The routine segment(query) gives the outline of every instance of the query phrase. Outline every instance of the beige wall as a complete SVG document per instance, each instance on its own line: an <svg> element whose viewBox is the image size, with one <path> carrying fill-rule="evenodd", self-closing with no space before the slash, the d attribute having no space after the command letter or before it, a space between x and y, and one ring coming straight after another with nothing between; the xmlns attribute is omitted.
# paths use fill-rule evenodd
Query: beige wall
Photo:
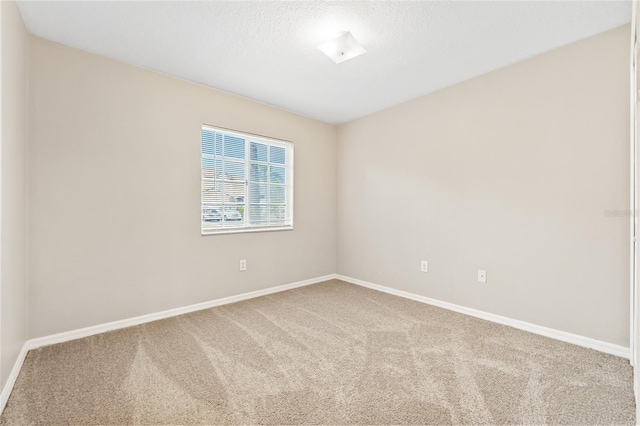
<svg viewBox="0 0 640 426"><path fill-rule="evenodd" d="M337 135L334 127L264 105L33 37L30 56L29 255L30 266L29 337L37 337L315 277L334 272L446 301L622 345L628 345L628 217L605 217L605 210L628 209L628 27L623 27L338 127ZM205 237L199 235L199 133L204 123L291 140L296 143L295 231ZM489 283L476 282L476 270L487 269ZM420 259L430 260L430 273L419 273ZM238 273L238 259L248 259L249 271Z"/></svg>
<svg viewBox="0 0 640 426"><path fill-rule="evenodd" d="M26 185L27 163L27 67L29 38L15 2L3 1L0 4L0 61L1 65L0 76L1 109L0 126L1 130L0 171L1 192L0 211L0 386L4 386L27 336L26 225L27 208Z"/></svg>
<svg viewBox="0 0 640 426"><path fill-rule="evenodd" d="M336 179L335 127L271 107L33 37L30 60L30 140L29 175L30 337L37 337L317 277L335 272L336 222L335 213ZM295 231L206 236L200 236L200 131L203 123L290 140L295 143ZM239 273L239 259L248 259L248 271Z"/></svg>
<svg viewBox="0 0 640 426"><path fill-rule="evenodd" d="M625 346L629 346L629 216L605 217L605 210L628 210L629 182L629 26L624 26L338 127L338 273L425 296ZM488 270L488 283L477 283L477 269ZM430 273L419 272L421 258L429 261Z"/></svg>

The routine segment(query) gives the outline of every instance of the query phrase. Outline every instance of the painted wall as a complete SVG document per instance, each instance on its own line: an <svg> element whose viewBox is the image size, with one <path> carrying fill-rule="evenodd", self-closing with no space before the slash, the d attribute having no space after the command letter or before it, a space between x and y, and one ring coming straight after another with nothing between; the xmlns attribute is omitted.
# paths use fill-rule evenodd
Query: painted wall
<svg viewBox="0 0 640 426"><path fill-rule="evenodd" d="M30 140L29 175L30 337L37 337L289 283L334 273L336 257L336 152L335 127L268 106L33 37L30 60ZM200 135L202 123L293 141L295 145L295 229L290 231L200 236ZM248 259L248 271L239 273L239 259Z"/></svg>
<svg viewBox="0 0 640 426"><path fill-rule="evenodd" d="M344 275L500 315L617 344L629 346L629 201L629 26L624 26L338 127L338 273ZM477 280L477 269L488 270L488 283L480 284ZM420 273L420 260L429 260L430 272Z"/></svg>
<svg viewBox="0 0 640 426"><path fill-rule="evenodd" d="M4 386L27 336L27 280L26 276L27 170L27 67L29 43L29 37L14 1L1 1L0 6L0 81L1 105L0 126L1 130L0 169L0 365L0 385Z"/></svg>
<svg viewBox="0 0 640 426"><path fill-rule="evenodd" d="M42 336L337 272L341 274L489 312L622 345L628 345L628 203L628 27L622 27L338 127L334 127L258 103L36 38L31 38L29 187L30 337ZM296 144L296 230L289 232L208 236L199 235L199 134L203 123L291 140ZM488 284L477 283L476 270L488 270ZM238 259L248 258L249 271L238 273ZM430 260L430 273L419 273L420 259Z"/></svg>

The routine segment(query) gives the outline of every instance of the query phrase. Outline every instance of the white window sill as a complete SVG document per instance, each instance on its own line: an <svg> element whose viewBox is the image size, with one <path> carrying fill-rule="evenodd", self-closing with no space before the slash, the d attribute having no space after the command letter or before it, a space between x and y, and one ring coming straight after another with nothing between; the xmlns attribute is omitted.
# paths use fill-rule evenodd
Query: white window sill
<svg viewBox="0 0 640 426"><path fill-rule="evenodd" d="M201 231L201 235L205 236L227 234L251 233L260 232L286 231L290 231L294 229L292 224L291 226L271 227L262 227L229 229L211 230L205 231Z"/></svg>

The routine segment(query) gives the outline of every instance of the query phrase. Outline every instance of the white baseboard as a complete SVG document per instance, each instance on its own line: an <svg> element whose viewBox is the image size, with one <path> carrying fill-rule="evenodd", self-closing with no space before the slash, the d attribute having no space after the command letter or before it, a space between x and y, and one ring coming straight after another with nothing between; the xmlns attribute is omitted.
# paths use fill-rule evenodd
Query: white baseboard
<svg viewBox="0 0 640 426"><path fill-rule="evenodd" d="M306 280L255 291L191 305L183 307L171 309L159 312L116 321L56 334L28 340L29 350L43 346L74 340L105 332L129 327L197 311L223 305L259 297L317 283L333 279L335 278L335 274L331 274Z"/></svg>
<svg viewBox="0 0 640 426"><path fill-rule="evenodd" d="M562 331L541 326L523 321L513 319L490 313L426 297L349 277L338 274L336 274L336 279L412 300L435 306L467 315L501 324L558 340L628 359L630 359L630 348Z"/></svg>
<svg viewBox="0 0 640 426"><path fill-rule="evenodd" d="M32 349L82 338L106 332L129 327L214 307L259 297L334 279L336 274L332 274L278 286L205 302L159 312L111 322L38 338L32 339L25 342L8 379L0 394L0 415L5 407L28 351Z"/></svg>
<svg viewBox="0 0 640 426"><path fill-rule="evenodd" d="M7 403L25 359L29 350L27 344L25 343L22 348L7 380L0 394L0 414L2 413Z"/></svg>

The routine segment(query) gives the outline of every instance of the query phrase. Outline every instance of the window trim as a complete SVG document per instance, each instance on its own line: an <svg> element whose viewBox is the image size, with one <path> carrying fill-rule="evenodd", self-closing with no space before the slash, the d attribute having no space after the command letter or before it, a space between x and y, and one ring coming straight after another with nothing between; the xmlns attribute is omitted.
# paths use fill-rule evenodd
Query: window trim
<svg viewBox="0 0 640 426"><path fill-rule="evenodd" d="M200 226L201 236L245 233L262 232L287 231L294 229L294 194L295 190L294 181L294 143L287 140L235 130L203 123L201 127L200 140L200 179L201 183L200 202ZM203 199L202 197L205 179L203 179L202 170L202 161L203 157L202 146L202 130L208 130L228 134L239 137L245 140L245 157L244 161L245 169L245 188L244 203L245 211L249 211L250 199L249 201L250 193L249 189L251 160L250 157L250 146L251 142L257 142L280 147L285 148L286 159L285 164L286 182L291 182L284 187L291 190L285 190L285 195L286 199L285 206L290 216L290 225L259 226L254 226L246 225L242 227L232 228L224 228L208 230L203 229L202 222Z"/></svg>

